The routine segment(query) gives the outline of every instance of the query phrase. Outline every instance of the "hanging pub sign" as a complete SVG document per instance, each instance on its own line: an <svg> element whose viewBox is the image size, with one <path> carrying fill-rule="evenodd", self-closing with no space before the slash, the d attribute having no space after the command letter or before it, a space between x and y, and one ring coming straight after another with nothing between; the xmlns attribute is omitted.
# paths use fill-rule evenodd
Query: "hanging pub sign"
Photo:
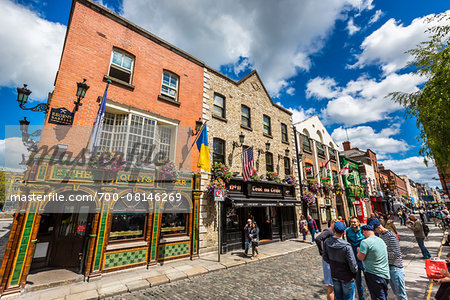
<svg viewBox="0 0 450 300"><path fill-rule="evenodd" d="M49 115L48 122L53 124L66 125L73 125L74 113L65 108L52 108Z"/></svg>
<svg viewBox="0 0 450 300"><path fill-rule="evenodd" d="M305 168L305 173L307 178L314 178L313 169L313 167L308 167L310 166L306 167Z"/></svg>

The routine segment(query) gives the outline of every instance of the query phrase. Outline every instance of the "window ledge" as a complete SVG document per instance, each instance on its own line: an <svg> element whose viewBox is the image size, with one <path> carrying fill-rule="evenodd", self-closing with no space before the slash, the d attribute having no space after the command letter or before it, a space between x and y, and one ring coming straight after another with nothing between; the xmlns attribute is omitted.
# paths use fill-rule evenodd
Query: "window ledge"
<svg viewBox="0 0 450 300"><path fill-rule="evenodd" d="M304 149L303 150L304 152L310 154L312 154L312 150Z"/></svg>
<svg viewBox="0 0 450 300"><path fill-rule="evenodd" d="M282 141L283 144L290 145L290 143L286 141Z"/></svg>
<svg viewBox="0 0 450 300"><path fill-rule="evenodd" d="M250 127L248 127L246 126L241 124L241 126L240 124L241 128L251 131L252 131L254 130Z"/></svg>
<svg viewBox="0 0 450 300"><path fill-rule="evenodd" d="M263 136L273 139L273 136L268 134L263 133Z"/></svg>
<svg viewBox="0 0 450 300"><path fill-rule="evenodd" d="M188 236L177 236L179 237L174 237L160 238L160 243L164 243L177 242L186 241L190 241L190 237Z"/></svg>
<svg viewBox="0 0 450 300"><path fill-rule="evenodd" d="M121 85L132 90L136 89L135 88L135 86L130 84L126 82L107 75L104 75L104 76L103 80L105 81L110 80L114 83Z"/></svg>
<svg viewBox="0 0 450 300"><path fill-rule="evenodd" d="M112 250L116 250L121 249L138 247L147 246L147 242L145 241L137 241L135 242L124 242L111 244L107 245L106 249L107 251Z"/></svg>
<svg viewBox="0 0 450 300"><path fill-rule="evenodd" d="M227 119L220 116L219 116L212 114L212 117L219 120L224 122L228 122L228 120Z"/></svg>
<svg viewBox="0 0 450 300"><path fill-rule="evenodd" d="M177 101L170 97L166 96L162 94L161 94L159 95L158 96L158 100L166 102L174 105L179 107L181 103Z"/></svg>

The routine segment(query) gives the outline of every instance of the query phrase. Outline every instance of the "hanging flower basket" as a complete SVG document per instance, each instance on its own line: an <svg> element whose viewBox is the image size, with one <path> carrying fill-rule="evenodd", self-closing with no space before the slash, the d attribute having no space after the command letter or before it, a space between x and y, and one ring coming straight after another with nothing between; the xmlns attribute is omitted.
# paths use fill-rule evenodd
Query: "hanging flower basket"
<svg viewBox="0 0 450 300"><path fill-rule="evenodd" d="M257 181L261 180L261 178L256 171L257 170L253 170L253 172L251 176L250 177L252 180Z"/></svg>
<svg viewBox="0 0 450 300"><path fill-rule="evenodd" d="M302 197L302 201L306 203L308 207L309 206L310 206L314 204L315 203L315 199L316 199L314 195L310 192L306 192Z"/></svg>
<svg viewBox="0 0 450 300"><path fill-rule="evenodd" d="M325 194L328 194L332 192L333 188L331 185L332 184L326 183L323 186L323 190Z"/></svg>
<svg viewBox="0 0 450 300"><path fill-rule="evenodd" d="M281 180L279 176L276 172L268 172L266 175L266 179L269 181L271 181L279 183L281 182Z"/></svg>
<svg viewBox="0 0 450 300"><path fill-rule="evenodd" d="M164 181L172 181L178 177L179 173L179 171L176 166L174 162L170 161L168 161L163 165L158 168L159 178Z"/></svg>
<svg viewBox="0 0 450 300"><path fill-rule="evenodd" d="M318 185L317 181L312 180L308 180L308 188L310 192L314 193L318 193L319 191L319 183Z"/></svg>
<svg viewBox="0 0 450 300"><path fill-rule="evenodd" d="M297 182L295 177L292 175L288 175L284 180L284 182L290 185L295 186Z"/></svg>
<svg viewBox="0 0 450 300"><path fill-rule="evenodd" d="M212 171L212 175L213 179L221 179L223 182L228 183L230 180L232 176L232 174L229 167L227 165L220 163L215 163L213 166Z"/></svg>
<svg viewBox="0 0 450 300"><path fill-rule="evenodd" d="M209 199L213 199L214 197L214 190L217 189L224 189L225 191L224 196L227 197L227 191L225 183L222 179L219 178L214 180L207 186L206 193Z"/></svg>
<svg viewBox="0 0 450 300"><path fill-rule="evenodd" d="M102 150L94 153L89 159L88 166L93 169L93 177L94 181L112 182L117 179L118 172L122 169L125 164L125 160L122 153L116 150L112 151L108 150Z"/></svg>

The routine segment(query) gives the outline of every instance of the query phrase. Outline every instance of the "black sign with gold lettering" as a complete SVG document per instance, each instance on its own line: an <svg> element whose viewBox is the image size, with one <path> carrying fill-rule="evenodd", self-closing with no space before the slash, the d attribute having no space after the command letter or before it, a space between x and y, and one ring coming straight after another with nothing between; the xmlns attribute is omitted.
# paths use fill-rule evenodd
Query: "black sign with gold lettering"
<svg viewBox="0 0 450 300"><path fill-rule="evenodd" d="M66 125L73 125L74 113L65 108L52 108L49 115L48 122L53 124Z"/></svg>

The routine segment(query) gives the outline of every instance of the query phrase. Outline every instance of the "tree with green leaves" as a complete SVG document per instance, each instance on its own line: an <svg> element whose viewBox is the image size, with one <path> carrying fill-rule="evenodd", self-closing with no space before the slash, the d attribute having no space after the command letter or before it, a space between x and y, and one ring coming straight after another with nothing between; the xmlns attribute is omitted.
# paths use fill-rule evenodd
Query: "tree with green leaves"
<svg viewBox="0 0 450 300"><path fill-rule="evenodd" d="M395 101L405 107L408 115L415 117L420 134L417 138L421 144L421 148L419 153L425 157L425 164L429 160L434 160L439 167L450 166L450 90L450 51L449 47L450 31L450 25L448 25L450 20L450 15L443 13L427 19L428 23L436 23L425 32L429 33L429 40L421 43L414 49L407 51L414 58L405 66L414 68L413 73L424 76L427 80L418 91L411 93L395 92L388 95Z"/></svg>

